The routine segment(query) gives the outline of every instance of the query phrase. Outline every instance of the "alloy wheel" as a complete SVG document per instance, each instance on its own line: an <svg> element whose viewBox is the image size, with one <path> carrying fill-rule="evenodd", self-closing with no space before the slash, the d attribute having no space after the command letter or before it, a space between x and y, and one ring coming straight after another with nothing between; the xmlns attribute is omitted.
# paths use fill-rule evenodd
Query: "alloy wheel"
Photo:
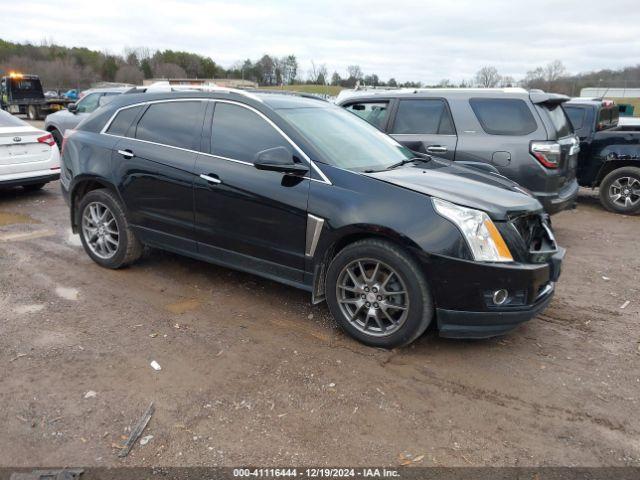
<svg viewBox="0 0 640 480"><path fill-rule="evenodd" d="M610 185L608 194L611 201L617 205L626 208L638 205L640 202L640 180L634 177L619 177Z"/></svg>
<svg viewBox="0 0 640 480"><path fill-rule="evenodd" d="M362 258L351 262L344 267L339 274L336 289L336 296L341 312L354 327L365 334L379 337L391 335L402 327L406 321L409 311L409 296L405 281L394 269L384 263L374 259Z"/></svg>
<svg viewBox="0 0 640 480"><path fill-rule="evenodd" d="M105 259L109 259L115 255L119 246L119 233L117 223L113 214L109 208L104 204L100 202L92 202L85 207L82 218L82 230L84 238L88 246L93 253L100 258Z"/></svg>

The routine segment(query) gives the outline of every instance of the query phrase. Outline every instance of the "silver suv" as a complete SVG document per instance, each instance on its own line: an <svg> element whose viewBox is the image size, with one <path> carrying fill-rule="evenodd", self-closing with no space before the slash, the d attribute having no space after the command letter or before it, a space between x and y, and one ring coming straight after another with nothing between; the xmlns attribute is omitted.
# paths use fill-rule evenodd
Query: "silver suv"
<svg viewBox="0 0 640 480"><path fill-rule="evenodd" d="M45 130L51 133L60 149L63 137L66 130L75 128L82 120L88 116L99 107L107 103L116 96L132 89L129 87L110 87L108 88L97 88L86 90L82 98L76 103L69 104L66 110L62 110L48 115L45 119Z"/></svg>
<svg viewBox="0 0 640 480"><path fill-rule="evenodd" d="M563 95L547 93L537 90L527 91L520 88L484 89L441 89L353 90L340 92L336 103L371 123L414 151L444 158L454 161L479 162L492 165L498 172L528 189L542 204L548 213L554 213L574 206L578 191L576 176L579 142L561 105L570 99Z"/></svg>

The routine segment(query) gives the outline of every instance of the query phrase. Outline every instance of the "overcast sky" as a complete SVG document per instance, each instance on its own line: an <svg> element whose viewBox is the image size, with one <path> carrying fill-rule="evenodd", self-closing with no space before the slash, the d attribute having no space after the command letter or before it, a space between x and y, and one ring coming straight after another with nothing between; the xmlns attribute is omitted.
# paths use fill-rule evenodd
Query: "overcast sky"
<svg viewBox="0 0 640 480"><path fill-rule="evenodd" d="M264 53L278 55L295 54L305 76L312 60L344 75L347 65L359 64L365 73L376 73L383 79L412 80L434 83L446 78L456 82L470 78L483 65L495 65L501 74L521 78L528 70L559 58L571 73L640 64L640 0L564 0L560 1L488 0L447 0L413 1L395 0L233 1L166 0L144 1L132 0L74 1L70 0L22 1L0 0L3 21L0 37L7 40L39 42L44 39L68 46L82 46L120 54L124 47L146 46L152 49L170 49L191 51L211 57L225 68L244 58L258 59Z"/></svg>

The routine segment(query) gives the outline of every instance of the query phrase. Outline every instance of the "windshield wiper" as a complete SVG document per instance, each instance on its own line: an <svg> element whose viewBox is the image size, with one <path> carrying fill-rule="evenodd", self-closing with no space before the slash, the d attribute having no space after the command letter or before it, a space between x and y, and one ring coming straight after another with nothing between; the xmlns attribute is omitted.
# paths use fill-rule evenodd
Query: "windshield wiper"
<svg viewBox="0 0 640 480"><path fill-rule="evenodd" d="M401 161L391 165L385 169L388 170L394 169L407 164L415 162L421 162L428 163L431 159L431 157L420 157L416 156L408 159L405 159Z"/></svg>

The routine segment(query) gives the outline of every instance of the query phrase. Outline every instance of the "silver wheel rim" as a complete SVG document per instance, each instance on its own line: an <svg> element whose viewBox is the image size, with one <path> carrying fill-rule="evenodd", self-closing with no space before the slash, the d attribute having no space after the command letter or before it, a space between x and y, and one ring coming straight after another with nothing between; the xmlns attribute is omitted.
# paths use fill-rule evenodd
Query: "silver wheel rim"
<svg viewBox="0 0 640 480"><path fill-rule="evenodd" d="M117 223L113 214L109 208L104 204L100 202L92 202L85 207L82 218L82 231L85 240L92 253L102 259L109 259L115 255L119 246L119 233Z"/></svg>
<svg viewBox="0 0 640 480"><path fill-rule="evenodd" d="M609 186L609 198L616 205L627 208L640 204L640 180L633 177L619 177Z"/></svg>
<svg viewBox="0 0 640 480"><path fill-rule="evenodd" d="M382 337L391 335L400 329L406 321L409 310L410 300L404 279L392 268L384 263L374 259L363 258L354 261L345 266L339 274L336 289L336 296L341 312L351 325L363 333L371 336Z"/></svg>

